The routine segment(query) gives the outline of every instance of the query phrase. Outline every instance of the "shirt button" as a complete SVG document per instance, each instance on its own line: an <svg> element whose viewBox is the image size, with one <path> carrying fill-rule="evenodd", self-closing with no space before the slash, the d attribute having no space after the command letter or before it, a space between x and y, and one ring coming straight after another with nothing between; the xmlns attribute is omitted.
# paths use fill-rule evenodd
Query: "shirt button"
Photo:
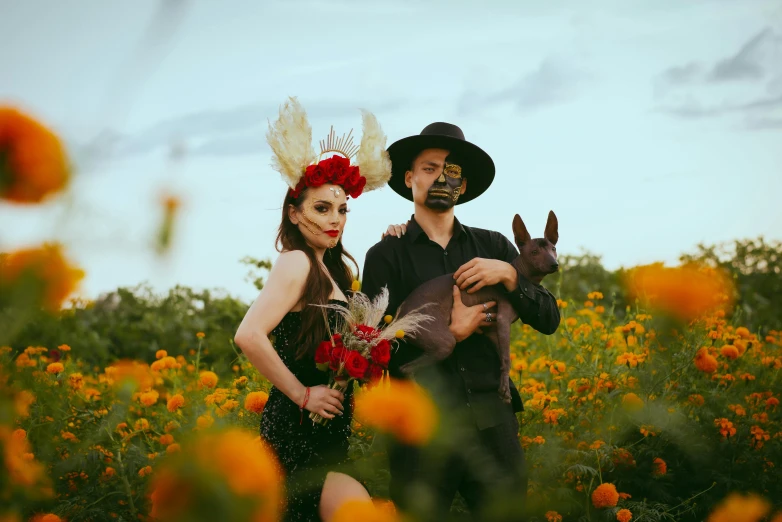
<svg viewBox="0 0 782 522"><path fill-rule="evenodd" d="M448 252L446 251L444 251L444 255L447 256L448 254Z"/></svg>
<svg viewBox="0 0 782 522"><path fill-rule="evenodd" d="M462 367L459 369L463 372L466 370L464 369L466 368Z"/></svg>
<svg viewBox="0 0 782 522"><path fill-rule="evenodd" d="M467 393L470 394L471 394L471 389L467 389Z"/></svg>
<svg viewBox="0 0 782 522"><path fill-rule="evenodd" d="M520 296L519 297L523 299L524 298L524 294L522 293L518 295Z"/></svg>

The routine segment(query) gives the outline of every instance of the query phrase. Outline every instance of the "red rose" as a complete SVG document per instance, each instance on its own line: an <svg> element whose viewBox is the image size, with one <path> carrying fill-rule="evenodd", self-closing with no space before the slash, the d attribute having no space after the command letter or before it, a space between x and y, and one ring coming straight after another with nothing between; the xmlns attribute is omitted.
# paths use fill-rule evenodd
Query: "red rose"
<svg viewBox="0 0 782 522"><path fill-rule="evenodd" d="M290 191L289 191L291 195L294 199L298 199L302 190L303 190L306 185L306 175L305 177L301 179L294 189L290 189Z"/></svg>
<svg viewBox="0 0 782 522"><path fill-rule="evenodd" d="M343 343L342 339L341 334L334 334L333 337L334 345L337 346L344 346Z"/></svg>
<svg viewBox="0 0 782 522"><path fill-rule="evenodd" d="M379 334L378 329L362 324L360 324L355 326L355 332L356 336L363 340L370 341L375 339Z"/></svg>
<svg viewBox="0 0 782 522"><path fill-rule="evenodd" d="M305 178L307 186L314 187L318 187L322 185L327 182L327 174L325 170L319 165L312 165L308 166L305 172Z"/></svg>
<svg viewBox="0 0 782 522"><path fill-rule="evenodd" d="M332 347L330 341L323 341L316 350L315 355L315 360L316 364L329 363L331 359L331 351Z"/></svg>
<svg viewBox="0 0 782 522"><path fill-rule="evenodd" d="M387 340L383 339L376 346L372 347L370 353L372 361L377 364L383 367L387 367L390 360L390 344Z"/></svg>
<svg viewBox="0 0 782 522"><path fill-rule="evenodd" d="M331 352L330 369L334 371L338 371L341 363L345 361L346 355L347 350L342 346L337 346L332 348Z"/></svg>
<svg viewBox="0 0 782 522"><path fill-rule="evenodd" d="M349 351L345 363L345 368L350 376L357 379L363 379L366 372L369 366L369 361L365 358L357 351Z"/></svg>
<svg viewBox="0 0 782 522"><path fill-rule="evenodd" d="M366 375L368 379L371 383L375 383L382 378L384 369L379 365L375 364L371 364L367 371Z"/></svg>
<svg viewBox="0 0 782 522"><path fill-rule="evenodd" d="M334 165L331 178L334 184L343 185L348 178L350 174L355 167L350 167L348 159L344 161L346 162L338 165Z"/></svg>
<svg viewBox="0 0 782 522"><path fill-rule="evenodd" d="M366 183L366 178L360 176L358 183L350 187L345 189L349 197L355 198L359 197L362 193Z"/></svg>

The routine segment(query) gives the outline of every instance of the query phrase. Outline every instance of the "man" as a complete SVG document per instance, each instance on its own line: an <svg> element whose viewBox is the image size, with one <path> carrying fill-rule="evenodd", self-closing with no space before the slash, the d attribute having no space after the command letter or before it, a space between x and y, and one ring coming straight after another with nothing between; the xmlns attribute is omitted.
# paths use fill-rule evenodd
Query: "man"
<svg viewBox="0 0 782 522"><path fill-rule="evenodd" d="M450 433L459 434L458 451L452 451L436 465L419 449L394 443L389 449L390 489L392 500L402 509L420 508L427 489L433 496L431 503L442 512L448 511L458 490L475 516L483 509L492 493L510 490L517 496L527 495L523 452L518 439L519 426L515 414L523 409L519 393L511 382L512 404L505 404L497 393L500 381L500 361L495 349L487 337L480 335L481 328L491 328L494 302L467 307L461 303L459 289L478 288L488 285L500 285L523 322L545 334L553 334L559 326L560 317L554 296L544 288L525 279L510 263L518 254L514 245L499 233L465 226L455 218L454 207L478 197L491 185L495 171L493 160L481 148L465 140L460 127L446 123L432 123L420 133L394 142L388 150L392 163L392 177L388 185L398 194L414 203L414 213L403 236L388 235L368 251L364 266L363 291L372 299L387 285L390 297L388 311L392 315L413 290L426 281L445 274L454 273L454 304L449 328L458 342L449 358L416 373L416 380L431 391L441 410L441 421L448 424ZM392 377L405 378L398 368L421 354L417 348L402 343L392 356L389 370Z"/></svg>

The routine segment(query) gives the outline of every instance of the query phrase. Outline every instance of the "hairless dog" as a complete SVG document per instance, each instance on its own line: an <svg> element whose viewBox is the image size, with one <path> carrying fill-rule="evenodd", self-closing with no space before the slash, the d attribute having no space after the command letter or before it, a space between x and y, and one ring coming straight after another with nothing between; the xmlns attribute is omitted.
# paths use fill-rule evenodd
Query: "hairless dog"
<svg viewBox="0 0 782 522"><path fill-rule="evenodd" d="M419 330L416 334L406 337L407 341L423 351L423 355L401 367L402 371L409 374L421 367L447 358L452 353L457 341L448 329L454 300L453 293L454 279L452 274L446 274L426 282L413 291L400 306L396 314L398 318L423 306L434 319L428 322L427 328ZM511 263L527 279L538 284L545 276L558 271L557 255L555 246L558 240L558 223L554 212L550 210L543 238L532 239L519 214L515 215L512 224L515 242L521 254ZM501 376L507 376L510 368L510 326L519 316L504 295L504 290L495 285L481 288L472 294L462 289L460 298L467 307L491 301L497 302L496 325L483 332L495 345L501 364ZM509 403L511 399L508 378L501 378L498 392L505 402Z"/></svg>

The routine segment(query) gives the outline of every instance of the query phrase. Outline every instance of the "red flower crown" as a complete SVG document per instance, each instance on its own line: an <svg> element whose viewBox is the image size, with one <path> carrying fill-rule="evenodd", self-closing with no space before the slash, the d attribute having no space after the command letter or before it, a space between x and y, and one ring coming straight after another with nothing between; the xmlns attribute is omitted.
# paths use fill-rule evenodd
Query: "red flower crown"
<svg viewBox="0 0 782 522"><path fill-rule="evenodd" d="M290 195L297 200L304 187L318 187L326 183L330 183L342 186L348 197L356 198L361 195L366 183L366 178L360 175L359 166L350 166L350 159L336 155L330 158L322 160L316 164L309 165L295 188L289 190Z"/></svg>

